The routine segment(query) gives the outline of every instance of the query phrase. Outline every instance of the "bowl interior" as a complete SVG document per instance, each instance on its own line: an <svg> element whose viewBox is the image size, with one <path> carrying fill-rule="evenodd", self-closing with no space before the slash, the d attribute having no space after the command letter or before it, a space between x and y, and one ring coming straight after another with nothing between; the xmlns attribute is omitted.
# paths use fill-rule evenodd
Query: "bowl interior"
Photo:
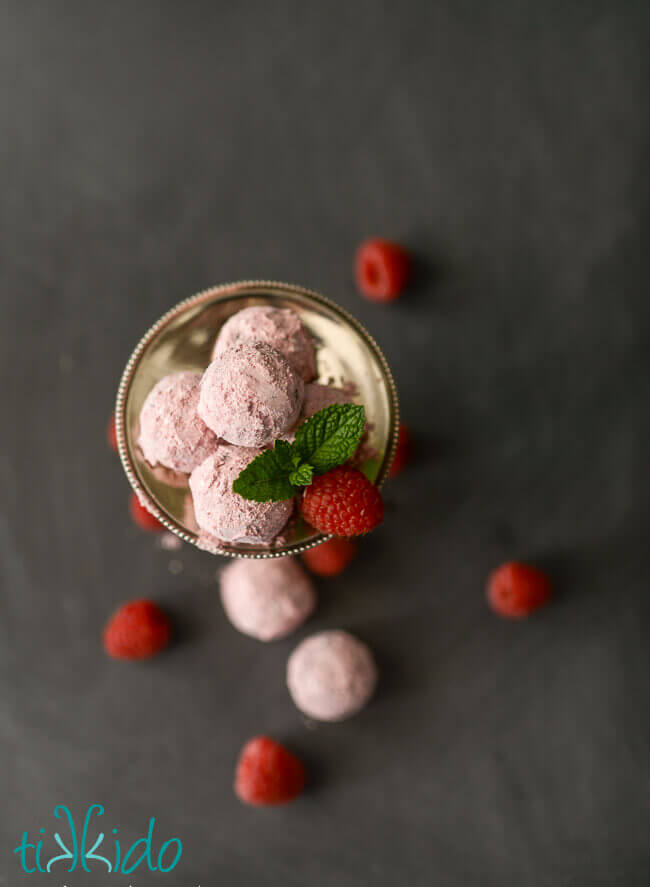
<svg viewBox="0 0 650 887"><path fill-rule="evenodd" d="M188 542L198 544L199 540L186 476L158 467L154 469L145 461L137 445L139 412L149 391L164 376L183 370L203 371L209 365L211 352L221 327L228 318L245 307L270 304L296 311L316 341L318 382L331 385L353 385L355 390L354 401L364 405L369 426L366 457L361 468L374 483L382 483L392 462L398 427L397 395L390 371L380 350L359 322L325 298L302 288L277 283L249 282L216 287L182 302L161 318L140 341L127 365L118 392L116 423L119 449L126 472L136 492L145 496L164 525ZM325 538L296 517L284 532L281 543L268 546L224 544L221 554L242 557L269 557L295 554L320 542Z"/></svg>

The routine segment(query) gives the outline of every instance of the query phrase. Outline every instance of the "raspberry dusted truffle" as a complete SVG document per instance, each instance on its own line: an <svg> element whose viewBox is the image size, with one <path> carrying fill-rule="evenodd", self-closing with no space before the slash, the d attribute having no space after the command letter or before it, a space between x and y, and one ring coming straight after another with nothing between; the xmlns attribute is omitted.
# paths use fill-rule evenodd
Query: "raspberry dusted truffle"
<svg viewBox="0 0 650 887"><path fill-rule="evenodd" d="M302 418L309 418L319 411L334 404L338 404L353 403L353 398L347 391L343 389L315 383L305 385L305 395L302 413Z"/></svg>
<svg viewBox="0 0 650 887"><path fill-rule="evenodd" d="M272 346L282 353L304 380L308 381L316 376L316 364L314 343L311 336L305 328L297 314L292 310L266 306L257 306L244 309L232 316L224 325L221 330L212 354L213 360L225 350L236 344L243 342L262 342Z"/></svg>
<svg viewBox="0 0 650 887"><path fill-rule="evenodd" d="M299 423L311 417L321 410L333 405L352 403L353 399L349 392L343 389L316 383L307 383L304 389L304 401ZM296 427L282 434L282 438L290 442L294 442Z"/></svg>
<svg viewBox="0 0 650 887"><path fill-rule="evenodd" d="M159 465L184 473L189 473L215 451L218 441L213 431L209 429L197 413L201 374L192 372L181 372L162 378L147 395L140 414L140 434L138 442L145 458L152 466Z"/></svg>
<svg viewBox="0 0 650 887"><path fill-rule="evenodd" d="M262 641L271 641L288 635L309 617L316 604L316 595L312 581L301 566L293 557L253 560L237 560L227 566L221 574L221 597L226 615L235 628L248 635Z"/></svg>
<svg viewBox="0 0 650 887"><path fill-rule="evenodd" d="M272 502L260 502L243 498L232 490L233 482L256 454L252 451L242 448L220 445L215 453L209 456L190 476L189 484L193 499L194 511L197 524L206 533L224 542L263 544L271 542L286 524L293 510L292 499Z"/></svg>
<svg viewBox="0 0 650 887"><path fill-rule="evenodd" d="M373 656L366 645L345 631L331 630L316 634L303 641L291 654L287 668L287 682L290 694L297 708L309 717L323 721L337 721L349 717L365 706L374 692L377 681L377 671Z"/></svg>
<svg viewBox="0 0 650 887"><path fill-rule="evenodd" d="M264 342L249 343L245 342L221 351L207 368L201 382L198 414L214 433L232 444L243 447L261 447L271 442L294 425L302 409L304 397L304 384L302 378L279 351Z"/></svg>

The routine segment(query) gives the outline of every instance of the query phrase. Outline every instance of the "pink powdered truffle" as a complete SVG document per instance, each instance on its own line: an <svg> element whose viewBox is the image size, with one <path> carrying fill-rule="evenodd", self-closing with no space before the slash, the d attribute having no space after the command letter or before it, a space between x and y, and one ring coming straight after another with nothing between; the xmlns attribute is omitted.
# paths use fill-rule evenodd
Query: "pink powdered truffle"
<svg viewBox="0 0 650 887"><path fill-rule="evenodd" d="M194 512L197 524L205 533L224 542L252 544L265 544L271 542L286 524L293 510L293 500L263 503L245 499L232 491L232 484L241 471L258 454L256 450L220 445L216 452L209 456L190 476L189 484L193 499Z"/></svg>
<svg viewBox="0 0 650 887"><path fill-rule="evenodd" d="M377 669L371 652L367 646L348 632L337 630L329 630L314 635L301 642L291 655L287 667L287 682L290 694L297 708L309 717L323 721L338 721L351 716L365 706L374 692L377 681Z"/></svg>
<svg viewBox="0 0 650 887"><path fill-rule="evenodd" d="M282 438L290 442L294 441L297 427L305 420L324 408L337 404L353 403L353 398L350 392L344 389L317 383L309 383L305 385L305 393L302 411L296 426L289 431L282 434Z"/></svg>
<svg viewBox="0 0 650 887"><path fill-rule="evenodd" d="M221 575L221 597L226 615L236 629L261 641L270 641L286 636L296 629L312 612L316 603L316 595L312 581L300 564L292 557L255 560L237 560L226 567Z"/></svg>
<svg viewBox="0 0 650 887"><path fill-rule="evenodd" d="M279 351L264 342L249 343L245 342L231 347L221 352L208 367L201 382L198 410L199 415L214 433L231 444L243 447L261 447L269 443L293 426L301 411L304 398L304 382Z"/></svg>
<svg viewBox="0 0 650 887"><path fill-rule="evenodd" d="M153 466L159 465L178 472L189 473L215 451L219 442L213 431L207 427L197 412L201 378L201 374L187 371L169 375L160 380L148 394L140 414L140 433L138 443L146 460Z"/></svg>
<svg viewBox="0 0 650 887"><path fill-rule="evenodd" d="M230 318L223 326L213 350L212 359L233 345L243 342L265 342L281 352L306 382L316 376L316 366L314 341L297 314L292 310L266 306L255 306L241 310Z"/></svg>
<svg viewBox="0 0 650 887"><path fill-rule="evenodd" d="M305 395L302 413L302 418L309 418L319 411L335 404L343 404L352 403L353 399L350 393L342 388L338 388L317 383L314 383L305 385Z"/></svg>

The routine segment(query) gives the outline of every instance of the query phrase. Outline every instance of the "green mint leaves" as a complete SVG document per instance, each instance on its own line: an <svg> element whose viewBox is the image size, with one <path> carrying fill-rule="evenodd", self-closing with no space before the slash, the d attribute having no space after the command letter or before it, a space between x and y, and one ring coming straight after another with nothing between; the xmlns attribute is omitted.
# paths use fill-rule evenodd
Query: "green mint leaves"
<svg viewBox="0 0 650 887"><path fill-rule="evenodd" d="M290 498L297 494L301 487L310 485L314 475L320 475L342 464L354 455L362 435L365 423L365 407L352 404L335 404L318 412L299 426L293 445L284 440L276 440L273 449L265 450L243 469L233 483L233 491L246 499L262 502L278 501Z"/></svg>
<svg viewBox="0 0 650 887"><path fill-rule="evenodd" d="M308 464L303 464L289 474L289 479L292 485L297 486L306 486L311 484L313 477L314 470L312 466Z"/></svg>
<svg viewBox="0 0 650 887"><path fill-rule="evenodd" d="M276 441L276 448L272 450L265 450L252 460L240 473L233 483L233 491L244 498L261 502L278 501L291 498L295 493L295 489L289 478L293 468L284 464L282 451L277 451L277 443L287 443L283 441Z"/></svg>
<svg viewBox="0 0 650 887"><path fill-rule="evenodd" d="M316 474L322 474L350 459L356 450L363 431L365 420L365 412L363 407L350 404L342 405L337 404L319 411L297 428L293 449L303 462L312 466Z"/></svg>

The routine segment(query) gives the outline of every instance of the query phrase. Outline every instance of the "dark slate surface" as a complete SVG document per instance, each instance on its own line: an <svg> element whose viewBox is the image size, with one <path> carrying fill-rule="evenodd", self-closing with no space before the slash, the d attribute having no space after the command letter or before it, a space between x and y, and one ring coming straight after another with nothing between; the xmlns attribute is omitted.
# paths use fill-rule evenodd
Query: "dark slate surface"
<svg viewBox="0 0 650 887"><path fill-rule="evenodd" d="M645 242L648 237L648 114L643 47L649 8L640 2L469 2L282 4L5 1L0 8L0 257L2 420L0 452L0 884L267 885L503 885L564 887L647 884L649 791L647 513L649 376ZM420 441L418 463L387 490L388 517L344 579L323 584L319 613L304 631L339 626L355 630L374 647L383 670L382 690L367 712L345 724L306 729L283 688L283 665L297 638L265 647L232 631L221 611L213 578L219 562L193 549L167 554L129 524L128 486L103 437L119 373L138 336L172 303L212 283L258 276L302 282L329 295L362 318L386 350L399 384L404 414ZM185 852L174 874L93 875L22 875L12 851L23 832L44 828L51 857L55 804L68 804L78 820L91 802L106 805L105 821L129 844L157 817L155 844L179 835ZM274 811L246 810L231 795L232 765L241 742L260 730L285 738L312 763L313 789L293 807ZM135 668L109 662L98 645L104 618L124 597L154 595L177 613L182 642L160 660ZM420 282L399 305L379 308L359 300L349 277L354 244L371 232L396 237L421 255ZM483 578L499 561L514 557L532 559L551 570L558 588L555 603L528 624L505 624L482 603Z"/></svg>

